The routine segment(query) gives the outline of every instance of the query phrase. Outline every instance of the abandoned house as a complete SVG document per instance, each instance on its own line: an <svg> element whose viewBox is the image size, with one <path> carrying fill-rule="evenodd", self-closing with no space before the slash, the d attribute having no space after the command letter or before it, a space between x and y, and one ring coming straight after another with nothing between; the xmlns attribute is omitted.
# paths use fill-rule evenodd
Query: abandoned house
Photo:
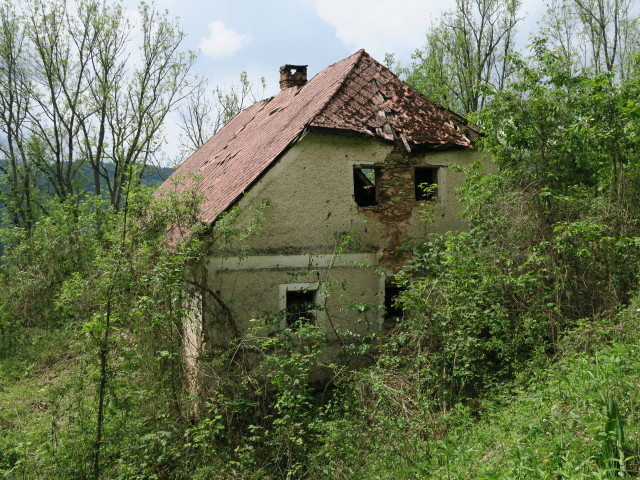
<svg viewBox="0 0 640 480"><path fill-rule="evenodd" d="M221 215L237 205L240 215L253 215L252 208L265 202L262 229L254 235L225 246L224 254L214 254L202 268L203 296L213 295L224 303L233 325L218 320L202 306L202 319L192 327L193 353L227 343L231 336L248 328L252 319L270 315L280 319L281 325L295 327L301 322L313 322L331 338L345 330L382 329L392 310L390 298L398 291L392 284L393 277L408 261L403 246L407 238L423 238L427 233L464 229L455 190L462 184L462 173L451 168L452 164L467 165L483 157L472 145L477 132L466 120L421 95L362 50L332 65L308 80L305 65L286 65L281 68L280 93L246 109L230 121L174 172L178 188L197 188L203 195L201 219L215 226ZM424 222L422 210L429 210L433 222ZM193 173L200 177L199 183L188 177ZM163 188L171 188L171 178Z"/></svg>

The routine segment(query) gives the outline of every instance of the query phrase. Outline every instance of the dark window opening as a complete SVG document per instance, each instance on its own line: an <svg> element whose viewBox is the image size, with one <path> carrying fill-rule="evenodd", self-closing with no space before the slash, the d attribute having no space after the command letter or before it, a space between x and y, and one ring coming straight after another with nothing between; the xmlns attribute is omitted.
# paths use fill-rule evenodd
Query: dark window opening
<svg viewBox="0 0 640 480"><path fill-rule="evenodd" d="M385 289L384 306L385 310L383 324L383 330L387 331L393 329L404 316L404 311L401 305L400 306L397 302L398 297L404 289L392 283L385 283Z"/></svg>
<svg viewBox="0 0 640 480"><path fill-rule="evenodd" d="M416 200L435 200L438 195L438 167L419 167L414 170L415 190L415 196Z"/></svg>
<svg viewBox="0 0 640 480"><path fill-rule="evenodd" d="M354 197L357 204L362 207L377 205L378 203L376 186L378 174L378 169L370 167L354 167Z"/></svg>
<svg viewBox="0 0 640 480"><path fill-rule="evenodd" d="M388 318L403 318L404 311L401 306L397 304L396 300L401 293L403 289L398 286L394 284L385 284L385 316Z"/></svg>
<svg viewBox="0 0 640 480"><path fill-rule="evenodd" d="M286 318L287 326L294 328L299 327L304 324L313 323L316 318L316 290L308 289L303 290L288 290L286 293Z"/></svg>

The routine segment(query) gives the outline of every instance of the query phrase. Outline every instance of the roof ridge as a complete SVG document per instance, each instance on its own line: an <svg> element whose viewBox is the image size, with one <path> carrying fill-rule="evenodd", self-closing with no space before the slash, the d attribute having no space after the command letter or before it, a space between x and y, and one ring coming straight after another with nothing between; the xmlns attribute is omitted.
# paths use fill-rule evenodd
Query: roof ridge
<svg viewBox="0 0 640 480"><path fill-rule="evenodd" d="M365 55L368 55L364 49L364 47L342 61L345 61L352 57L357 56L357 58L353 64L345 73L342 78L338 87L334 91L328 98L322 106L312 118L310 118L305 127L314 122L324 111L337 95L340 91L345 85L347 79Z"/></svg>

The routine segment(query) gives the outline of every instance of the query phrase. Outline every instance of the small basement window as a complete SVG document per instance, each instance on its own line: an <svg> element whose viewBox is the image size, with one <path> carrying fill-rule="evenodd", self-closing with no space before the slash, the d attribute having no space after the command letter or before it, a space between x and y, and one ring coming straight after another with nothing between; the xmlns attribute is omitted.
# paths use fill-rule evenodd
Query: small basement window
<svg viewBox="0 0 640 480"><path fill-rule="evenodd" d="M304 324L314 323L316 319L316 296L317 290L313 289L304 289L300 290L286 290L286 322L288 327L297 328Z"/></svg>
<svg viewBox="0 0 640 480"><path fill-rule="evenodd" d="M379 174L379 169L372 167L354 167L353 173L354 181L354 198L357 205L363 207L378 205L377 192L377 188L376 186Z"/></svg>
<svg viewBox="0 0 640 480"><path fill-rule="evenodd" d="M387 281L385 284L384 301L384 312L382 326L383 332L387 332L396 327L399 322L403 319L405 313L401 305L400 306L397 302L398 297L404 289L400 287L391 281Z"/></svg>
<svg viewBox="0 0 640 480"><path fill-rule="evenodd" d="M438 167L416 167L414 171L415 195L416 200L434 200L438 198Z"/></svg>

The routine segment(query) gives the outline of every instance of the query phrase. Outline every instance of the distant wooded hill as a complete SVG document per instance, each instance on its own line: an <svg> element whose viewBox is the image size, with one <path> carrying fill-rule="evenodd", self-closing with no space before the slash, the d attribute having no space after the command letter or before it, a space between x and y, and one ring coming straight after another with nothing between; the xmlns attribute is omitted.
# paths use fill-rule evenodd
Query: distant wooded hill
<svg viewBox="0 0 640 480"><path fill-rule="evenodd" d="M141 177L142 183L149 186L156 187L163 183L164 180L170 176L174 169L173 167L147 166L144 171ZM79 192L86 193L90 195L95 193L93 178L93 172L90 165L84 164L78 166L77 172L74 176L77 182ZM6 182L2 181L5 174L3 167L9 166L7 159L0 159L0 225L4 224L4 206L2 200L8 192ZM39 172L35 182L41 194L53 196L55 193L48 181L45 174ZM113 178L115 170L115 165L111 163L104 164L109 178Z"/></svg>
<svg viewBox="0 0 640 480"><path fill-rule="evenodd" d="M151 186L158 186L172 174L174 167L147 166L142 176L142 183ZM76 175L75 176L82 190L90 193L94 192L93 177L91 166L87 164L79 165ZM113 178L115 170L115 165L111 163L106 163L105 167L110 178ZM38 174L38 179L36 183L44 188L48 185L44 174ZM4 159L0 159L0 178L4 175L4 167L8 166L8 160ZM0 179L0 190L3 188L3 183Z"/></svg>

